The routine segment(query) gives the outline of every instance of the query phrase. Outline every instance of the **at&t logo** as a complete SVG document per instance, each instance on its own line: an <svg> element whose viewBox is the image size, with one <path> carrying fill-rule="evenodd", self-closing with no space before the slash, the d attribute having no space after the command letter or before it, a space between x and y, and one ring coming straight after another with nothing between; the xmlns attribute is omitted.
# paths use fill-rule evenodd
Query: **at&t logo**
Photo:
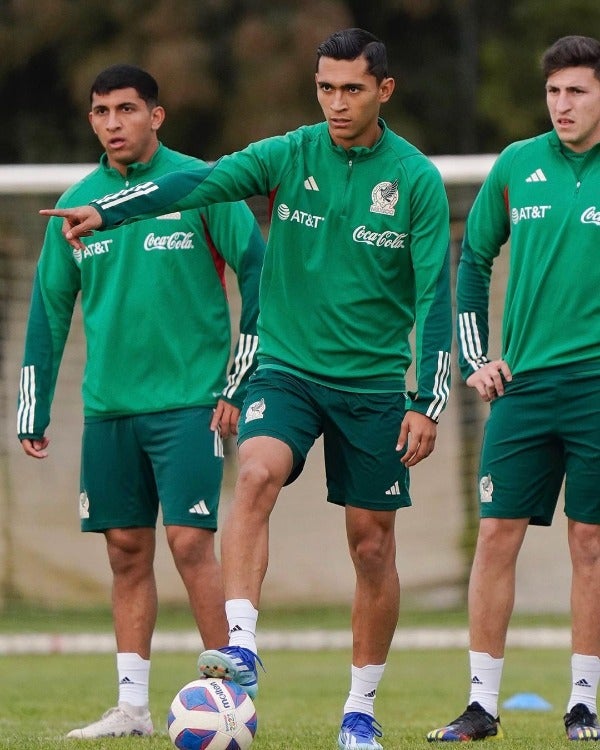
<svg viewBox="0 0 600 750"><path fill-rule="evenodd" d="M324 220L324 217L310 214L296 209L292 211L286 204L279 204L277 208L277 216L283 221L289 221L298 223L311 228L317 228L320 222Z"/></svg>
<svg viewBox="0 0 600 750"><path fill-rule="evenodd" d="M551 205L541 205L537 206L526 206L519 208L514 207L511 211L511 219L513 224L516 224L524 220L536 220L545 218L547 212L551 209Z"/></svg>
<svg viewBox="0 0 600 750"><path fill-rule="evenodd" d="M91 242L86 245L83 250L75 249L73 251L73 256L76 262L80 265L84 258L88 258L108 253L113 240L111 239L101 241Z"/></svg>

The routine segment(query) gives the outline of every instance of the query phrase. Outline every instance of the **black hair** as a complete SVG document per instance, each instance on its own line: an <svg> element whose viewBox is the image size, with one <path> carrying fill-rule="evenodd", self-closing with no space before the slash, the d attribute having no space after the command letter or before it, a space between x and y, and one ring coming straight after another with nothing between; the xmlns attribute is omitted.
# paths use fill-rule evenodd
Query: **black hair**
<svg viewBox="0 0 600 750"><path fill-rule="evenodd" d="M116 64L107 68L98 74L90 89L90 102L94 94L104 95L118 89L129 88L134 88L142 100L151 108L158 105L158 85L154 77L144 70L136 66L127 64Z"/></svg>
<svg viewBox="0 0 600 750"><path fill-rule="evenodd" d="M541 62L542 71L546 79L554 73L568 67L588 67L593 69L595 77L600 80L600 42L594 38L583 36L571 35L560 38L550 47L543 54Z"/></svg>
<svg viewBox="0 0 600 750"><path fill-rule="evenodd" d="M317 70L319 61L323 56L339 60L354 60L361 56L365 57L368 67L368 73L374 76L379 84L388 74L387 54L385 44L379 39L369 32L359 28L350 28L333 33L328 39L321 43L317 49Z"/></svg>

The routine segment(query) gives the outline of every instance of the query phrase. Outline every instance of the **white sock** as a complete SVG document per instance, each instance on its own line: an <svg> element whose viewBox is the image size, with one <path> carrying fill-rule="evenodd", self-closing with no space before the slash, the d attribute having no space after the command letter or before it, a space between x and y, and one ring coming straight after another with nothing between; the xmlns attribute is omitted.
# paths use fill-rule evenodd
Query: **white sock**
<svg viewBox="0 0 600 750"><path fill-rule="evenodd" d="M567 707L568 712L578 703L582 703L587 706L592 713L597 713L597 691L600 678L600 658L597 656L589 655L573 654L571 658L572 678L572 692Z"/></svg>
<svg viewBox="0 0 600 750"><path fill-rule="evenodd" d="M385 669L385 664L379 665L367 665L361 668L351 665L351 685L349 695L343 709L344 714L351 712L359 712L374 716L374 700L376 695L376 691Z"/></svg>
<svg viewBox="0 0 600 750"><path fill-rule="evenodd" d="M119 686L118 690L119 696L119 704L125 702L135 707L144 707L148 706L149 700L149 684L150 660L146 660L142 658L136 653L127 652L117 653L117 665Z"/></svg>
<svg viewBox="0 0 600 750"><path fill-rule="evenodd" d="M258 616L258 612L248 599L234 599L226 601L225 606L229 629L229 645L247 648L257 654L256 635L256 629Z"/></svg>
<svg viewBox="0 0 600 750"><path fill-rule="evenodd" d="M469 703L477 702L489 713L494 717L498 717L498 702L500 685L504 663L504 658L494 658L488 653L469 651L469 655L471 674L471 685Z"/></svg>

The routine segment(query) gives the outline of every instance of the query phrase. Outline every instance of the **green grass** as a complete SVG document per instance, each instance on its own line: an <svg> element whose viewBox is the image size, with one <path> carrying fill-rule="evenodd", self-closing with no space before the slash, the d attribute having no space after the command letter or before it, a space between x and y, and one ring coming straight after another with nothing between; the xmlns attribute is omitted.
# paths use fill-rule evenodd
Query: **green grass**
<svg viewBox="0 0 600 750"><path fill-rule="evenodd" d="M111 610L107 607L67 610L61 609L54 610L12 601L0 611L0 633L37 632L107 632L112 630ZM260 628L294 629L299 628L347 628L349 624L349 607L318 606L313 608L303 607L265 610L260 613ZM163 606L159 610L157 629L172 630L191 629L195 627L188 606Z"/></svg>
<svg viewBox="0 0 600 750"><path fill-rule="evenodd" d="M12 601L0 610L0 633L39 632L67 633L78 632L112 632L111 612L108 607L66 610L54 610ZM259 629L297 629L308 628L347 629L349 625L349 606L317 606L309 607L266 608L260 611ZM467 619L465 610L439 611L403 611L400 618L400 627L466 627ZM157 629L172 630L193 629L194 625L189 609L183 606L160 606ZM511 625L516 626L565 626L570 623L567 615L528 614L514 614Z"/></svg>
<svg viewBox="0 0 600 750"><path fill-rule="evenodd" d="M193 654L155 654L152 661L151 706L156 732L154 738L84 741L60 739L69 729L95 719L114 702L116 692L114 655L31 655L3 656L0 668L0 748L8 750L90 750L169 750L171 745L165 730L165 717L172 697L183 684L196 677ZM263 652L267 673L261 676L261 692L256 702L260 726L252 750L335 750L341 710L349 685L349 653L345 651L318 652ZM462 650L432 651L392 652L376 703L377 715L385 730L384 750L410 750L431 747L424 739L428 730L448 722L464 709L467 696L467 656ZM551 750L568 746L561 723L569 688L569 654L562 650L534 651L516 648L507 653L502 699L518 692L537 692L554 706L549 713L502 711L502 721L507 737L499 746L505 750Z"/></svg>

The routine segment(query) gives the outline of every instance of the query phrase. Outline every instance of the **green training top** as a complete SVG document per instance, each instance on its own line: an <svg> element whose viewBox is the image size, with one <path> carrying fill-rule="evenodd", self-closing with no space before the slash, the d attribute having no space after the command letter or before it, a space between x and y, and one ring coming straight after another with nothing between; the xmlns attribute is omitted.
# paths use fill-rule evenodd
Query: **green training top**
<svg viewBox="0 0 600 750"><path fill-rule="evenodd" d="M80 292L87 347L87 358L82 386L84 415L103 418L197 406L214 406L219 396L241 408L248 378L255 365L257 342L258 289L265 244L254 216L245 203L212 206L202 210L177 211L85 239L85 250L75 252L61 235L62 219L50 219L35 276L27 329L18 406L18 437L41 438L48 426L56 380L77 297ZM125 177L108 166L105 154L98 168L66 192L57 203L61 207L77 206L103 193L124 189L180 169L193 169L205 164L160 145L150 162L131 165ZM239 340L228 378L227 369L231 349L230 318L224 278L225 263L235 271L242 299Z"/></svg>
<svg viewBox="0 0 600 750"><path fill-rule="evenodd" d="M373 148L357 147L346 150L333 144L326 123L302 127L285 135L265 139L219 160L212 170L192 168L92 202L100 210L104 227L114 226L135 217L258 195L270 196L271 224L260 291L259 340L259 367L281 368L311 380L346 390L378 392L405 390L405 374L412 360L409 335L416 321L416 375L418 391L409 401L409 407L437 420L447 401L452 330L449 279L449 221L447 200L441 176L427 157L380 122L383 134Z"/></svg>
<svg viewBox="0 0 600 750"><path fill-rule="evenodd" d="M556 133L552 132L514 143L502 152L480 190L468 218L458 273L457 293L459 354L461 371L465 379L488 360L488 315L490 278L493 261L510 236L510 268L504 306L502 355L514 374L575 363L589 362L600 371L600 338L597 327L600 316L600 144L579 155L562 145Z"/></svg>

